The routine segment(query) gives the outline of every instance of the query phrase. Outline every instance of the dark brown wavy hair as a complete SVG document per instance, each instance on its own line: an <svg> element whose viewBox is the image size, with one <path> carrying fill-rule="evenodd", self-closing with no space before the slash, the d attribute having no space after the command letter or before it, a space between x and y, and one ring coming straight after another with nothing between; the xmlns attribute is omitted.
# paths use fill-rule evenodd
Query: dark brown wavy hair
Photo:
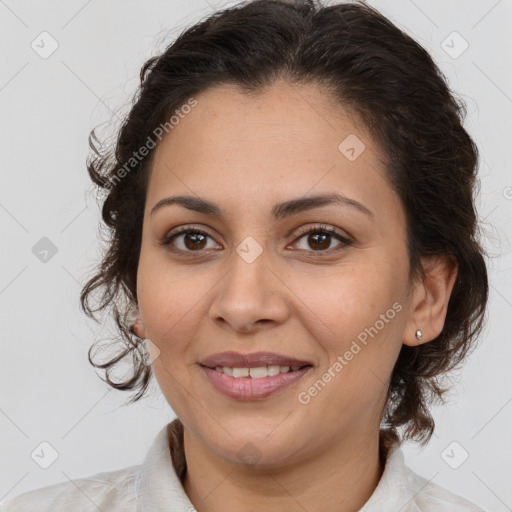
<svg viewBox="0 0 512 512"><path fill-rule="evenodd" d="M467 113L465 105L449 88L445 77L425 49L376 10L363 2L323 6L319 0L252 0L216 12L181 33L160 55L152 57L142 65L139 87L114 143L100 143L93 128L89 137L91 152L87 161L88 172L97 189L107 236L103 259L81 291L80 304L85 313L96 320L100 310L114 316L116 327L115 339L107 340L109 345L118 344L117 352L104 362L94 362L96 342L89 349L89 360L95 367L105 370L106 380L113 388L137 391L128 403L134 402L144 395L152 374L146 349L130 328L129 309L137 305L136 282L147 184L152 152L136 161L129 159L155 137L155 131L194 96L216 85L233 84L245 92L262 92L280 78L291 84L316 84L337 99L342 107L362 121L385 154L387 177L401 199L407 218L407 241L411 280L426 276L420 262L421 256L448 255L457 261L458 273L448 306L444 328L436 339L418 346L403 345L392 374L382 421L391 435L426 443L434 431L434 422L428 406L442 399L446 388L439 378L458 365L475 345L483 325L488 297L488 277L474 203L479 150L462 125ZM111 379L114 367L128 360L131 364L129 377L119 380ZM98 296L96 307L90 305L91 295Z"/></svg>

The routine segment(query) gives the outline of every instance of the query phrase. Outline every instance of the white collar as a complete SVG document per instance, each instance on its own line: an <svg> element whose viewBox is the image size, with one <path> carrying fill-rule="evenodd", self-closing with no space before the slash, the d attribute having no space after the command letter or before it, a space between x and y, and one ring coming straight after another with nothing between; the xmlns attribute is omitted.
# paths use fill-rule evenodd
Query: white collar
<svg viewBox="0 0 512 512"><path fill-rule="evenodd" d="M137 499L137 512L167 512L171 510L178 512L191 512L195 510L184 490L181 482L174 467L169 445L172 440L169 435L179 424L179 420L176 419L160 430L147 453L136 481L135 488Z"/></svg>

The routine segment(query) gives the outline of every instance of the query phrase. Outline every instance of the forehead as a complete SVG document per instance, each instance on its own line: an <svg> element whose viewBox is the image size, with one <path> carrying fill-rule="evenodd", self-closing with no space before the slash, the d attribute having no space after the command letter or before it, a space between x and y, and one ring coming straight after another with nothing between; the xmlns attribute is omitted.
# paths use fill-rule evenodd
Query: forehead
<svg viewBox="0 0 512 512"><path fill-rule="evenodd" d="M182 192L225 202L228 196L231 204L259 207L258 203L276 199L272 203L298 196L336 191L365 203L380 203L383 208L386 202L397 200L385 177L383 157L379 147L372 141L364 126L331 98L325 90L315 85L291 85L284 82L279 82L259 94L245 94L233 85L218 86L195 96L196 105L183 115L155 149L148 189L148 206L166 196Z"/></svg>

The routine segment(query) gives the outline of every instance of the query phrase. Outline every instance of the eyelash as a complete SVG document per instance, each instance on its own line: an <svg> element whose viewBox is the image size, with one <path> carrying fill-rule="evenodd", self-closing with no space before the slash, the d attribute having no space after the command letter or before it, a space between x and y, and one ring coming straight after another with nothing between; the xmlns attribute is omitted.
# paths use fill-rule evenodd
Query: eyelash
<svg viewBox="0 0 512 512"><path fill-rule="evenodd" d="M344 248L344 247L352 245L353 241L342 235L334 228L323 225L317 225L304 228L301 228L295 239L294 244L303 237L312 233L318 233L327 234L332 236L342 243L335 249L321 250L304 250L307 252L317 253L321 258L320 254L330 254ZM202 256L205 251L201 250L194 251L171 248L171 241L180 236L190 234L198 234L213 238L210 234L203 230L195 228L192 226L173 233L172 232L165 236L161 243L161 245L166 247L169 250L176 253L186 254L186 257L193 257ZM193 253L199 253L196 255Z"/></svg>

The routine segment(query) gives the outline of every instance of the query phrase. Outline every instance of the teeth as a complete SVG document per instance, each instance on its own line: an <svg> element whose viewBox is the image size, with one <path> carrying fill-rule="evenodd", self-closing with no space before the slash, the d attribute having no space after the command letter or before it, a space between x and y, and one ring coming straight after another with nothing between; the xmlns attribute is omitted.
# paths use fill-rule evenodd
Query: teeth
<svg viewBox="0 0 512 512"><path fill-rule="evenodd" d="M227 375L239 378L242 377L246 378L250 376L252 378L261 378L278 375L280 373L287 373L290 371L296 371L301 367L294 367L274 365L269 366L266 366L250 368L224 367L215 367L216 371L223 373Z"/></svg>
<svg viewBox="0 0 512 512"><path fill-rule="evenodd" d="M280 366L276 366L272 365L274 366L268 366L268 375L270 376L274 376L279 374L281 369Z"/></svg>
<svg viewBox="0 0 512 512"><path fill-rule="evenodd" d="M249 375L253 378L263 378L268 376L267 366L262 366L264 367L254 367L249 369Z"/></svg>
<svg viewBox="0 0 512 512"><path fill-rule="evenodd" d="M249 369L247 368L233 368L233 377L248 377L249 375Z"/></svg>

